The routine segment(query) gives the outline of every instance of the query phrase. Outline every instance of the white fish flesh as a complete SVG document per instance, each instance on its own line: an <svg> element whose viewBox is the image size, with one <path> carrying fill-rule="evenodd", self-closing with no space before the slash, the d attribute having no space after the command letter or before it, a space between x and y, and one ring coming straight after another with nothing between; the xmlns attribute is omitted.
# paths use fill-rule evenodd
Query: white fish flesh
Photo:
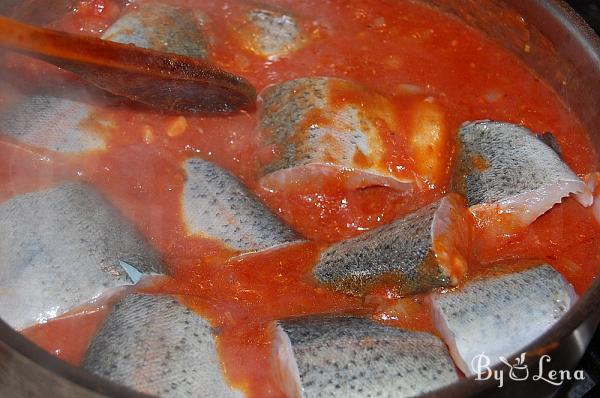
<svg viewBox="0 0 600 398"><path fill-rule="evenodd" d="M590 173L583 178L588 188L593 194L593 201L592 210L596 221L600 224L600 172L594 172Z"/></svg>

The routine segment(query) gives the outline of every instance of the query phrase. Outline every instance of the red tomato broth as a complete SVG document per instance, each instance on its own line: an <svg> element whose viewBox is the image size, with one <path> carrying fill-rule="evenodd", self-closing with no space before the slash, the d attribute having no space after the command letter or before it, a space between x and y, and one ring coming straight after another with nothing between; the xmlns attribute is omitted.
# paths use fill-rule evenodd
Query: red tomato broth
<svg viewBox="0 0 600 398"><path fill-rule="evenodd" d="M566 198L563 202L544 214L525 230L498 236L495 232L495 220L486 220L475 227L478 238L475 241L474 256L478 260L470 264L469 272L471 276L484 272L488 264L498 261L506 261L513 258L522 259L533 259L544 260L554 267L573 285L578 294L583 294L600 272L600 226L594 218L591 208L585 209L573 198Z"/></svg>
<svg viewBox="0 0 600 398"><path fill-rule="evenodd" d="M73 365L78 366L83 359L89 343L110 312L113 306L122 295L123 291L119 291L111 295L104 296L83 305L56 318L50 319L44 323L26 328L21 333L47 351Z"/></svg>
<svg viewBox="0 0 600 398"><path fill-rule="evenodd" d="M94 184L140 229L163 256L172 275L138 287L146 293L180 295L183 301L208 317L219 330L218 345L229 381L257 397L282 396L272 361L272 321L306 315L340 313L367 316L390 325L436 333L426 295L404 298L395 296L391 287L380 286L364 298L341 295L316 284L309 275L322 245L375 228L440 197L448 190L449 167L440 185L428 186L410 195L383 186L347 192L343 173L334 179L287 186L284 192L264 190L257 183L261 163L275 154L261 144L255 112L243 112L225 117L185 116L185 129L174 137L168 133L175 116L124 107L101 106L96 112L117 127L107 137L107 150L81 158L46 154L57 162L43 163L54 177L46 181L39 170L30 175L15 169L17 163L26 170L40 169L38 155L14 155L15 148L0 144L0 162L14 158L13 167L0 173L1 186L17 187L0 191L0 199L76 177ZM398 113L398 130L386 135L385 166L413 174L411 157L405 149L412 105L432 96L444 113L448 129L453 132L466 120L493 119L523 124L537 132L551 131L560 143L565 161L580 175L598 169L598 160L583 126L546 84L513 56L453 18L411 1L383 2L372 0L334 1L271 1L299 17L306 41L303 47L278 59L267 60L243 49L235 33L244 7L233 1L173 0L163 2L181 6L202 8L210 18L208 27L215 39L210 58L222 67L248 78L259 90L270 84L304 76L332 76L356 81L390 98ZM181 196L185 175L180 165L192 155L211 160L240 178L274 211L297 231L313 241L232 258L237 253L215 240L189 235L182 221ZM569 198L536 221L527 231L490 239L485 223L477 226L473 265L469 266L468 277L486 274L487 265L512 258L543 259L557 268L581 295L600 271L600 230L591 213ZM52 353L72 363L78 363L89 341L75 342L55 337L82 328L91 333L99 319L70 315L29 329L25 334ZM97 35L119 15L119 2L93 0L52 26L60 29Z"/></svg>

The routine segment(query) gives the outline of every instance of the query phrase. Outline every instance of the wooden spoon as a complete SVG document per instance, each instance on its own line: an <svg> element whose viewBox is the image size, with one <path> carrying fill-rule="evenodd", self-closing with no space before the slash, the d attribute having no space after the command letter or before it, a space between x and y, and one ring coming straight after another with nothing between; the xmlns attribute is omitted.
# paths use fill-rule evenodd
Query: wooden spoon
<svg viewBox="0 0 600 398"><path fill-rule="evenodd" d="M0 46L12 50L40 59L75 73L91 83L111 93L158 108L172 111L190 113L215 113L230 112L253 105L256 100L256 90L248 81L201 60L175 54L158 52L81 35L67 33L31 26L0 16Z"/></svg>

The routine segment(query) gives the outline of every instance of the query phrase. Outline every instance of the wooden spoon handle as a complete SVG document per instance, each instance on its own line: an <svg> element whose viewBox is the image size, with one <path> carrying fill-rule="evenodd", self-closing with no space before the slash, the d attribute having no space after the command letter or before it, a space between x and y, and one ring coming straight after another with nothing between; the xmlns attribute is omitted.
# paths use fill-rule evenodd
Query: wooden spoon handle
<svg viewBox="0 0 600 398"><path fill-rule="evenodd" d="M60 32L28 25L0 16L0 46L41 59L78 74L85 79L105 90L146 104L164 109L186 112L228 112L254 103L256 99L256 92L253 86L244 79L224 71L213 65L197 59L180 55L163 53L86 36Z"/></svg>
<svg viewBox="0 0 600 398"><path fill-rule="evenodd" d="M45 60L55 64L60 63L67 65L74 63L108 66L115 63L115 58L120 59L116 64L120 67L125 68L134 62L134 57L129 54L124 55L119 53L124 51L128 53L132 50L133 46L126 46L123 50L118 44L87 36L70 34L24 24L8 18L0 16L0 46Z"/></svg>

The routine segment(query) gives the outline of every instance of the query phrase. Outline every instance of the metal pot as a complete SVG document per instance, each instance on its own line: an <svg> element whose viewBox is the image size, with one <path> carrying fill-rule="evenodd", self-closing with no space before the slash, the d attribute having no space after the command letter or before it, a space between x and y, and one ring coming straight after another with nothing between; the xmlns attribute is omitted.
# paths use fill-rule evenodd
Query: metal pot
<svg viewBox="0 0 600 398"><path fill-rule="evenodd" d="M596 149L600 151L600 59L600 39L575 12L560 0L428 0L427 2L461 19L468 24L477 28L518 56L552 86L588 129ZM87 373L62 362L33 344L0 320L0 397L126 397L130 398L146 396ZM600 280L597 280L560 321L525 349L530 374L539 374L540 357L547 353L552 361L544 363L544 372L553 369L570 369L579 362L600 320ZM483 381L470 377L426 395L433 397L502 396L550 396L557 388L543 380L518 382L506 378L504 388L497 388L497 381L492 378ZM30 9L20 17L32 23L45 23L48 15L62 8L44 6L39 13ZM8 13L36 1L0 0L0 13ZM497 16L507 12L520 13L526 22L517 26L506 23ZM60 1L61 6L69 2Z"/></svg>

